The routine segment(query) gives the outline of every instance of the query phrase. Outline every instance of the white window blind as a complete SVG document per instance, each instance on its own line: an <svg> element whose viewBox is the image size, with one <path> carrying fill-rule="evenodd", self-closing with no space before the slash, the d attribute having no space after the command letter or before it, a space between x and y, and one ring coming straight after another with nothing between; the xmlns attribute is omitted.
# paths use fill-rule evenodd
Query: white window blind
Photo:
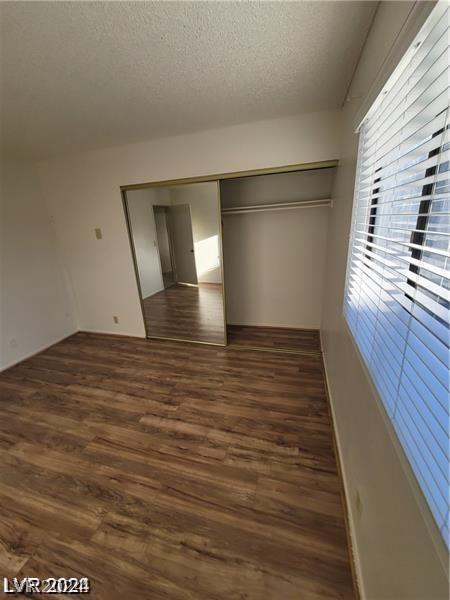
<svg viewBox="0 0 450 600"><path fill-rule="evenodd" d="M350 329L442 535L449 547L449 312L450 290L449 254L450 234L449 134L449 9L446 3L437 6L369 112L360 129L359 152L345 294L344 313Z"/></svg>

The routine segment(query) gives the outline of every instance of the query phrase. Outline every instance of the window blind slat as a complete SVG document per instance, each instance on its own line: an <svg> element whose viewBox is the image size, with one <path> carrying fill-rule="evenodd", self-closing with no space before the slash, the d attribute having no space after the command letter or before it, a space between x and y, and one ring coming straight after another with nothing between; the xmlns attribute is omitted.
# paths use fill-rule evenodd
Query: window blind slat
<svg viewBox="0 0 450 600"><path fill-rule="evenodd" d="M445 115L443 112L432 114L428 111L428 121L422 118L420 123L416 123L414 129L409 129L396 139L386 141L385 145L377 149L373 149L371 155L367 155L368 159L372 160L374 164L374 170L381 168L385 164L392 162L392 154L399 156L416 148L428 140L433 138L437 132L441 130L445 127L446 121Z"/></svg>
<svg viewBox="0 0 450 600"><path fill-rule="evenodd" d="M409 400L408 405L411 409L411 415L422 425L424 438L426 437L428 446L437 455L440 466L444 471L447 467L450 456L449 447L449 438L438 422L433 412L430 408L429 403L420 396L407 376L408 375L404 375L401 385L405 392Z"/></svg>
<svg viewBox="0 0 450 600"><path fill-rule="evenodd" d="M399 408L396 412L396 417L395 422L397 426L407 438L409 447L420 470L420 471L426 482L427 490L430 494L438 510L438 519L441 523L444 520L448 506L447 494L446 489L448 485L447 481L439 476L433 460L430 458L428 450L425 444L418 445L418 441L421 437L419 432L412 421L408 419L406 411L401 410L402 400L408 402L400 396Z"/></svg>
<svg viewBox="0 0 450 600"><path fill-rule="evenodd" d="M376 128L368 131L367 139L371 139L380 133L387 130L397 118L403 114L422 94L424 88L433 87L438 90L444 88L446 83L445 74L448 68L448 43L444 33L441 38L425 58L422 68L412 74L404 89L396 95L395 101L388 106L389 112L385 110L385 118ZM440 79L444 73L444 79ZM426 66L427 70L422 70Z"/></svg>
<svg viewBox="0 0 450 600"><path fill-rule="evenodd" d="M441 163L449 160L450 153L449 150L434 154L432 157L425 157L420 161L407 165L403 165L399 169L398 162L394 163L388 168L383 169L383 185L377 185L370 177L366 177L362 182L360 190L364 191L367 189L372 191L372 195L377 196L379 191L383 191L397 187L398 185L422 180L424 173Z"/></svg>
<svg viewBox="0 0 450 600"><path fill-rule="evenodd" d="M430 470L439 491L439 496L442 496L445 502L447 494L446 490L449 484L449 477L445 463L446 457L441 451L439 447L434 446L432 438L427 436L424 440L423 452L422 453L424 460ZM405 391L403 387L400 387L399 400L397 406L397 411L402 415L403 419L407 425L410 432L414 434L415 439L423 437L420 433L419 426L425 423L418 414L415 419L412 416L414 406L411 402L409 396ZM434 450L434 454L430 449L430 445ZM446 510L448 505L444 505Z"/></svg>
<svg viewBox="0 0 450 600"><path fill-rule="evenodd" d="M384 153L386 148L394 149L398 146L400 141L407 140L422 127L426 125L433 119L444 111L447 103L449 83L445 73L437 81L437 87L434 89L423 89L421 95L414 100L409 106L405 104L396 119L392 119L392 123L388 123L386 129L377 129L375 136L366 138L366 146L364 150L368 156L380 153L381 148Z"/></svg>
<svg viewBox="0 0 450 600"><path fill-rule="evenodd" d="M424 130L419 131L421 138L418 144L411 143L401 152L399 148L395 147L392 151L383 157L383 167L389 171L397 169L399 167L407 167L428 158L430 153L438 150L440 146L444 146L449 142L450 132L448 128L444 131L442 139L431 134L424 137ZM361 171L361 181L365 180L370 173L370 170ZM442 122L443 118L441 114L439 118ZM435 131L433 126L433 131Z"/></svg>
<svg viewBox="0 0 450 600"><path fill-rule="evenodd" d="M379 113L378 121L382 122L386 116L393 110L393 104L404 97L409 89L423 81L423 76L431 66L435 63L437 59L448 47L448 34L445 19L449 19L448 8L441 20L436 23L434 29L430 32L428 37L424 40L415 54L411 62L396 82L395 87L390 95L386 94L378 109ZM374 121L373 125L368 122L367 131L368 135L376 125Z"/></svg>

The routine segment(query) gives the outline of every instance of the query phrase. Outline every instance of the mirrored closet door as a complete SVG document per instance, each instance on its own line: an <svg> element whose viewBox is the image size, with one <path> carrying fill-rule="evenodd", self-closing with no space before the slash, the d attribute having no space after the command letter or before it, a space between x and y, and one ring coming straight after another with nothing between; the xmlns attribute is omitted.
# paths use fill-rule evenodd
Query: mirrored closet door
<svg viewBox="0 0 450 600"><path fill-rule="evenodd" d="M159 187L147 187L124 192L124 201L139 287L144 320L148 337L153 337L193 341L226 345L226 334L224 306L219 187L217 182L207 182Z"/></svg>

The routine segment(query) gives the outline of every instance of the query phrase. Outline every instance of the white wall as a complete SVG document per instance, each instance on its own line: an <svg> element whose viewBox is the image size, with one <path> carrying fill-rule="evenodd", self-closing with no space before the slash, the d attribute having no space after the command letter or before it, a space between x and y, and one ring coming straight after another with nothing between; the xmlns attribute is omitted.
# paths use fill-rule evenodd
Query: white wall
<svg viewBox="0 0 450 600"><path fill-rule="evenodd" d="M73 333L77 329L73 304L70 295L69 286L57 257L56 241L44 204L39 181L31 165L19 162L3 161L1 166L0 271L0 370L5 368Z"/></svg>
<svg viewBox="0 0 450 600"><path fill-rule="evenodd" d="M190 205L197 277L199 283L222 283L222 272L220 262L220 231L218 190L216 182L201 183L174 187L170 189L171 204L186 204Z"/></svg>
<svg viewBox="0 0 450 600"><path fill-rule="evenodd" d="M176 137L168 138L65 157L43 162L38 166L49 211L53 216L64 263L71 277L76 294L79 328L141 336L145 334L120 193L120 185L237 171L338 158L339 124L339 110L270 120ZM102 227L103 240L95 240L94 227ZM119 315L119 324L114 325L111 315Z"/></svg>
<svg viewBox="0 0 450 600"><path fill-rule="evenodd" d="M329 207L317 207L294 210L223 215L224 264L227 324L289 327L315 329L320 328L322 300L324 289L324 273L328 216Z"/></svg>
<svg viewBox="0 0 450 600"><path fill-rule="evenodd" d="M448 598L447 568L448 556L416 482L406 462L354 346L342 315L344 283L357 153L357 137L354 129L376 93L419 28L430 8L429 3L417 3L412 13L413 2L382 2L379 6L373 28L366 45L350 91L350 100L344 108L344 134L334 192L335 205L330 215L327 258L325 306L323 313L322 340L333 410L349 503L351 527L357 553L357 565L364 598L372 600L443 600ZM357 510L357 493L361 499L361 509Z"/></svg>

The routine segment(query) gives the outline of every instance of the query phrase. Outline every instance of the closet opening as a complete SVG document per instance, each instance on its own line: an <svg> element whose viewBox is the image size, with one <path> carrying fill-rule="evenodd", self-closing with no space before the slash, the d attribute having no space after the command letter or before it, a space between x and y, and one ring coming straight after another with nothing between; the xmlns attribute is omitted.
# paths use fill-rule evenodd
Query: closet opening
<svg viewBox="0 0 450 600"><path fill-rule="evenodd" d="M319 331L325 287L324 274L329 211L332 207L331 196L337 161L330 160L274 168L130 185L121 188L144 322L148 337L275 351L315 354L320 353Z"/></svg>
<svg viewBox="0 0 450 600"><path fill-rule="evenodd" d="M332 206L331 195L335 172L335 167L281 173L232 178L220 181L227 332L229 346L312 354L320 353L319 333L325 286L324 276L329 212Z"/></svg>

